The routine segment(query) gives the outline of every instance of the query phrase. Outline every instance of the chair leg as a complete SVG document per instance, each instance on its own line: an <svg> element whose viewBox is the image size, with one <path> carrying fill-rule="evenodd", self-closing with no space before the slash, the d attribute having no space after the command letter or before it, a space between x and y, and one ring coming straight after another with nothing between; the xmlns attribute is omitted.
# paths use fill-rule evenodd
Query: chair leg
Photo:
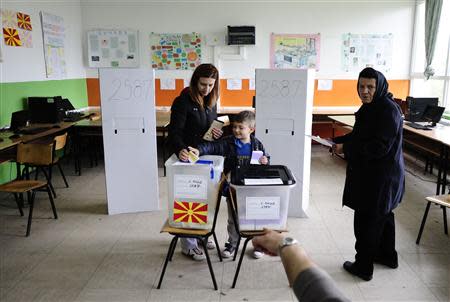
<svg viewBox="0 0 450 302"><path fill-rule="evenodd" d="M236 288L235 287L240 270L242 262L246 249L246 247L248 243L252 238L253 237L247 237L245 241L241 253L237 268L235 274L232 285L232 288Z"/></svg>
<svg viewBox="0 0 450 302"><path fill-rule="evenodd" d="M432 202L428 201L424 214L421 224L418 236L416 242L417 246L419 244L422 234L425 224L430 207L431 203Z"/></svg>
<svg viewBox="0 0 450 302"><path fill-rule="evenodd" d="M207 261L209 269L213 283L215 291L216 290L218 290L218 288L215 277L214 273L210 259L209 255L205 241L206 240L200 240L201 243L206 256Z"/></svg>
<svg viewBox="0 0 450 302"><path fill-rule="evenodd" d="M174 249L174 247L172 246L176 245L176 244L178 237L179 236L174 236L174 237L171 242L166 257L162 272L161 273L160 279L158 284L157 289L160 289L162 282L163 279L165 274L166 268L168 264L169 258L170 258L172 249Z"/></svg>
<svg viewBox="0 0 450 302"><path fill-rule="evenodd" d="M29 211L28 222L27 226L26 237L28 237L30 235L32 219L34 204L35 195L35 191L33 191L31 195L31 197L29 201Z"/></svg>
<svg viewBox="0 0 450 302"><path fill-rule="evenodd" d="M234 262L236 260L239 249L240 244L241 240L241 237L240 234L237 242L236 249L233 259Z"/></svg>
<svg viewBox="0 0 450 302"><path fill-rule="evenodd" d="M59 162L57 162L57 166L59 170L65 184L66 188L69 188L69 185L66 179L65 175Z"/></svg>
<svg viewBox="0 0 450 302"><path fill-rule="evenodd" d="M13 194L17 205L21 216L24 216L24 214L21 203L20 204L19 198L17 193L15 193Z"/></svg>
<svg viewBox="0 0 450 302"><path fill-rule="evenodd" d="M176 248L176 247L178 240L178 236L176 236L175 239L176 239L174 245L173 243L172 250L170 252L170 256L169 261L172 261L173 255Z"/></svg>
<svg viewBox="0 0 450 302"><path fill-rule="evenodd" d="M447 218L446 208L445 206L441 206L443 211L443 215L444 227L444 231L447 236L448 234Z"/></svg>
<svg viewBox="0 0 450 302"><path fill-rule="evenodd" d="M213 238L215 243L217 252L219 257L220 262L224 261L222 259L222 258L219 245L218 242L217 237L215 233L215 231L213 234Z"/></svg>
<svg viewBox="0 0 450 302"><path fill-rule="evenodd" d="M46 188L47 193L49 197L50 202L52 209L54 217L54 219L58 219L58 218L55 205L54 202L53 197L50 190L49 185L47 185Z"/></svg>
<svg viewBox="0 0 450 302"><path fill-rule="evenodd" d="M56 193L53 186L51 182L51 171L49 168L49 173L46 172L44 167L43 169L42 167L42 170L45 176L51 191L52 191L54 197L56 198Z"/></svg>

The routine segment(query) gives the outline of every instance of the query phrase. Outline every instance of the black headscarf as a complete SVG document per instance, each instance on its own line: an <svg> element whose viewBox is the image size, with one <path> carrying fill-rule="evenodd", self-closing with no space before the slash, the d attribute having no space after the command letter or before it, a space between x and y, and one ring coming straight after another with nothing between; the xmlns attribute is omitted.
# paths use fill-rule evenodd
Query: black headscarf
<svg viewBox="0 0 450 302"><path fill-rule="evenodd" d="M376 79L376 91L373 97L373 98L372 102L367 105L369 105L373 103L378 102L381 100L388 99L392 101L394 101L392 99L393 95L388 90L389 85L384 75L380 72L370 67L367 67L360 72L358 79L357 87L358 95L359 93L359 82L360 78Z"/></svg>

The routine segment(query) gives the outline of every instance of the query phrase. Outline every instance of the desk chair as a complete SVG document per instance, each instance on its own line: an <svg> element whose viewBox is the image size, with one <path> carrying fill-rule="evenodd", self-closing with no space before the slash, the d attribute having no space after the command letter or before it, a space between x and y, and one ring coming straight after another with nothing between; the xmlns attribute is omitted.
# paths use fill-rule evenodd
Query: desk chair
<svg viewBox="0 0 450 302"><path fill-rule="evenodd" d="M22 207L22 197L24 193L27 193L29 206L29 212L26 234L27 238L30 234L36 192L41 191L47 192L55 219L57 219L57 214L53 199L48 182L36 180L28 180L17 179L1 185L0 186L0 192L5 192L13 194L21 216L24 215ZM18 145L17 150L17 163L27 165L29 161L36 161L37 158L51 155L53 148L53 144L47 144L43 145L39 144L22 144L24 143Z"/></svg>
<svg viewBox="0 0 450 302"><path fill-rule="evenodd" d="M219 289L218 288L206 244L210 236L213 235L216 247L220 262L222 262L222 259L217 238L215 232L215 227L220 206L220 202L222 197L221 194L225 180L224 174L222 176L219 185L217 197L216 204L212 226L210 229L188 229L173 227L170 226L167 219L161 230L161 233L166 232L174 236L170 244L157 288L160 289L165 273L168 262L171 261L177 244L178 238L196 238L201 243L204 252L206 256L207 262L215 290Z"/></svg>
<svg viewBox="0 0 450 302"><path fill-rule="evenodd" d="M448 234L447 221L446 208L450 208L450 194L448 195L439 195L428 197L426 197L427 203L427 204L423 218L421 224L418 236L415 244L419 244L425 224L430 207L431 203L433 203L441 206L443 211L444 231L447 236Z"/></svg>
<svg viewBox="0 0 450 302"><path fill-rule="evenodd" d="M237 244L235 253L233 259L235 261L238 253L240 244L241 238L246 238L243 246L234 277L232 285L232 288L235 288L239 274L241 266L248 242L254 238L254 237L264 235L264 231L260 230L250 231L241 231L239 227L237 216L237 205L236 190L230 186L230 200L232 208L232 218L233 218L237 233L239 234L239 238ZM285 232L288 230L281 230L281 232Z"/></svg>

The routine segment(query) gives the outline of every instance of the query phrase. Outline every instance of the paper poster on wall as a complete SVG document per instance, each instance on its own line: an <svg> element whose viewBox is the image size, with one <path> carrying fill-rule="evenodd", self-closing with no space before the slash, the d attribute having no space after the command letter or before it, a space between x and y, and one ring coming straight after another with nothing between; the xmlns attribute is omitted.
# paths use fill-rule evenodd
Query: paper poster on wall
<svg viewBox="0 0 450 302"><path fill-rule="evenodd" d="M11 10L3 9L1 11L1 18L3 37L4 42L6 46L20 47L33 48L32 39L32 28L31 18L28 14Z"/></svg>
<svg viewBox="0 0 450 302"><path fill-rule="evenodd" d="M42 26L44 54L47 78L57 79L66 78L66 64L64 51L65 35L64 19L62 17L44 12L40 12Z"/></svg>
<svg viewBox="0 0 450 302"><path fill-rule="evenodd" d="M227 90L242 90L242 80L240 79L227 79Z"/></svg>
<svg viewBox="0 0 450 302"><path fill-rule="evenodd" d="M138 31L129 29L114 29L106 30L93 30L87 32L88 57L89 67L103 68L114 67L139 67L138 42Z"/></svg>
<svg viewBox="0 0 450 302"><path fill-rule="evenodd" d="M161 78L160 81L160 89L163 90L175 90L176 88L176 81L175 79L167 78Z"/></svg>
<svg viewBox="0 0 450 302"><path fill-rule="evenodd" d="M245 202L246 200L246 220L260 220L264 219L271 220L280 219L280 196L265 196L263 197L246 197Z"/></svg>
<svg viewBox="0 0 450 302"><path fill-rule="evenodd" d="M342 35L342 50L341 55L342 70L349 72L358 72L366 67L372 67L380 71L389 72L392 66L393 34L354 34L348 33Z"/></svg>
<svg viewBox="0 0 450 302"><path fill-rule="evenodd" d="M253 78L249 79L249 90L255 90L255 80L256 79Z"/></svg>
<svg viewBox="0 0 450 302"><path fill-rule="evenodd" d="M311 68L319 70L320 54L320 34L271 34L271 40L270 63L271 68L285 69L289 68L298 69L307 69Z"/></svg>
<svg viewBox="0 0 450 302"><path fill-rule="evenodd" d="M150 43L152 66L154 69L167 70L186 70L193 69L201 64L201 49L202 41L199 33L186 34L162 34L152 33L150 36Z"/></svg>
<svg viewBox="0 0 450 302"><path fill-rule="evenodd" d="M208 181L207 177L202 176L198 175L174 175L174 198L179 199L192 199L207 200L207 191Z"/></svg>

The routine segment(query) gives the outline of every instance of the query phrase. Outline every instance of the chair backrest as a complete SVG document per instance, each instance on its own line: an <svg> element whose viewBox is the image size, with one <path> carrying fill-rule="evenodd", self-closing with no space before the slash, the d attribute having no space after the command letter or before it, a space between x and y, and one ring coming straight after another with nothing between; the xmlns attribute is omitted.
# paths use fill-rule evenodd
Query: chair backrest
<svg viewBox="0 0 450 302"><path fill-rule="evenodd" d="M54 137L55 147L55 151L57 151L61 150L65 147L67 140L67 132L61 135L57 136Z"/></svg>
<svg viewBox="0 0 450 302"><path fill-rule="evenodd" d="M22 143L18 145L17 150L17 162L21 164L40 165L50 165L53 161L53 156L54 142L49 143L40 144L34 143Z"/></svg>

